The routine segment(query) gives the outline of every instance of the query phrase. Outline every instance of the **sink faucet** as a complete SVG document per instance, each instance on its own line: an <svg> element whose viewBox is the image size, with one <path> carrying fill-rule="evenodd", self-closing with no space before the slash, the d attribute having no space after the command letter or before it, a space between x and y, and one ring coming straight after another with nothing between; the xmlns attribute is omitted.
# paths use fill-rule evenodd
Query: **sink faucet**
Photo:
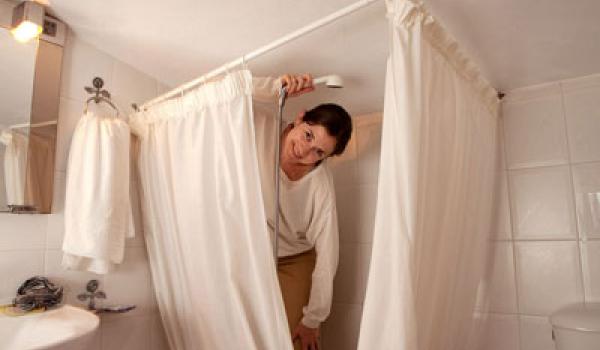
<svg viewBox="0 0 600 350"><path fill-rule="evenodd" d="M96 298L105 299L107 295L102 291L97 291L99 285L99 281L94 279L89 281L86 286L87 293L83 293L78 295L77 297L80 301L84 301L89 300L87 308L90 310L96 310L96 306L95 301Z"/></svg>

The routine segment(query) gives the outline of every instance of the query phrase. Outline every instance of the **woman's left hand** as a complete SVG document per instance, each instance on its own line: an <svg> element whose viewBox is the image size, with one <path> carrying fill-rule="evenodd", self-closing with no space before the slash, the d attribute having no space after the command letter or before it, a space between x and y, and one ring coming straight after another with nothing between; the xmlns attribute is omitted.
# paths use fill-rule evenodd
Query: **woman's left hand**
<svg viewBox="0 0 600 350"><path fill-rule="evenodd" d="M319 328L310 328L305 326L300 322L295 328L292 335L292 339L295 341L297 338L301 341L302 350L318 350Z"/></svg>

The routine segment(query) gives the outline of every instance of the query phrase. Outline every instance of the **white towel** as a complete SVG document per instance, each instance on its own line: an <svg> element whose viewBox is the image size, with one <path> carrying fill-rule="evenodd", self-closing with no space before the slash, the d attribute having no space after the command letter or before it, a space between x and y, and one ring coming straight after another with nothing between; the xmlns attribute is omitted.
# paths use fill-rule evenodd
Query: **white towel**
<svg viewBox="0 0 600 350"><path fill-rule="evenodd" d="M63 267L70 269L85 270L101 274L107 273L123 260L125 244L125 237L134 237L129 193L130 179L130 129L126 122L116 117L109 117L88 111L84 113L77 126L72 139L68 163L65 204L65 232L63 244Z"/></svg>

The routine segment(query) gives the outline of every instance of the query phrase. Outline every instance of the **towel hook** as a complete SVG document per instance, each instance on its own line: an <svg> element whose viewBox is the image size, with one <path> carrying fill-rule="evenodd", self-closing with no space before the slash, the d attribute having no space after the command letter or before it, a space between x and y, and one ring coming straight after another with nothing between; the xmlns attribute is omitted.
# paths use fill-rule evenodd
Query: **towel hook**
<svg viewBox="0 0 600 350"><path fill-rule="evenodd" d="M87 93L95 95L86 100L85 108L84 111L87 112L87 108L89 104L89 102L93 101L96 103L104 102L111 106L117 113L117 115L120 115L120 111L111 101L111 95L106 89L102 89L104 85L103 79L99 77L95 77L92 82L93 87L84 87L84 89Z"/></svg>

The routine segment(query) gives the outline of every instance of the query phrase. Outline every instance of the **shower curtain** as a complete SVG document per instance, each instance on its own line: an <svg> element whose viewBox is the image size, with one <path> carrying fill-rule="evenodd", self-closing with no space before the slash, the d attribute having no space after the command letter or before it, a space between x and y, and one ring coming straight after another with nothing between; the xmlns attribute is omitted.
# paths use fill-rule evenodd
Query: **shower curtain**
<svg viewBox="0 0 600 350"><path fill-rule="evenodd" d="M381 159L372 257L359 339L359 350L456 350L475 349L482 329L478 319L476 303L478 289L484 289L483 273L487 263L494 183L496 176L497 111L498 103L496 92L481 76L477 69L464 55L453 40L419 2L402 0L388 0L390 54L386 79Z"/></svg>
<svg viewBox="0 0 600 350"><path fill-rule="evenodd" d="M229 74L221 81L205 84L177 99L167 101L132 116L130 122L139 139L139 167L145 235L156 296L170 347L174 350L221 349L243 349L272 350L291 349L290 337L272 255L272 248L266 225L255 145L252 106L252 76L247 70Z"/></svg>

